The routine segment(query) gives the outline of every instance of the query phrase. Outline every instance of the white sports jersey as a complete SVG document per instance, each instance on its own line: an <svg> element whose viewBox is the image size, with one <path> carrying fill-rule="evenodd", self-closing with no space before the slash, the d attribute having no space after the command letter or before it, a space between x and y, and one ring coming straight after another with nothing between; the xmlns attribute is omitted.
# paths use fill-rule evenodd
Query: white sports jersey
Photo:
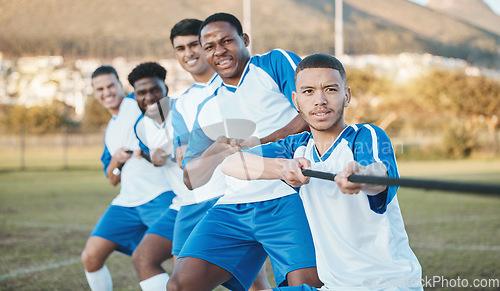
<svg viewBox="0 0 500 291"><path fill-rule="evenodd" d="M128 207L135 207L147 203L161 194L171 189L164 181L164 172L143 159L138 159L132 156L124 165L121 171L121 187L119 195L110 204ZM105 144L104 151L101 160L104 165L104 170L105 174L112 157L119 148L123 147L133 151L139 148L139 142L134 133L134 125L141 112L135 100L128 95L121 103L118 114L113 116L108 123L104 138Z"/></svg>
<svg viewBox="0 0 500 291"><path fill-rule="evenodd" d="M264 137L287 125L298 114L292 103L292 93L295 89L294 77L296 65L301 59L296 55L282 50L274 50L264 55L258 55L251 58L245 68L238 85L234 86L224 84L210 97L200 104L184 159L184 164L194 157L200 157L219 135L231 138L246 138L250 136ZM218 200L218 204L229 204L248 203L269 200L296 193L296 190L279 180L243 181L226 176L227 189L224 196Z"/></svg>
<svg viewBox="0 0 500 291"><path fill-rule="evenodd" d="M387 191L374 196L369 196L362 192L356 195L342 194L335 182L312 178L309 183L300 188L300 193L311 229L316 250L317 266L319 277L326 286L320 290L421 290L421 267L409 244L396 195L397 186L390 186ZM291 136L277 142L250 149L248 152L272 158L292 158L303 157L311 161L311 169L332 173L337 173L343 170L350 161L357 161L364 166L377 162L383 162L387 167L389 177L399 177L392 145L384 131L375 126L367 124L347 126L325 154L319 156L311 133L304 133Z"/></svg>
<svg viewBox="0 0 500 291"><path fill-rule="evenodd" d="M216 74L206 83L196 83L192 86L177 99L172 109L172 123L174 130L174 150L179 146L188 144L189 136L194 124L198 107L200 103L213 94L216 89L221 85L222 81L220 77ZM192 201L183 201L183 205L195 204L221 196L225 190L224 176L220 171L216 171L212 179L204 185L193 190L192 192L194 196Z"/></svg>
<svg viewBox="0 0 500 291"><path fill-rule="evenodd" d="M173 157L173 138L172 115L172 111L169 111L165 121L161 124L146 116L142 115L138 119L134 129L138 139L141 149L148 155L150 155L150 150L157 149L162 149L169 157L164 167L159 167L164 173L164 180L176 195L172 203L171 208L178 210L181 205L194 203L192 202L195 201L193 192L188 189L184 184L182 171L178 166ZM171 109L175 100L171 98L169 103Z"/></svg>

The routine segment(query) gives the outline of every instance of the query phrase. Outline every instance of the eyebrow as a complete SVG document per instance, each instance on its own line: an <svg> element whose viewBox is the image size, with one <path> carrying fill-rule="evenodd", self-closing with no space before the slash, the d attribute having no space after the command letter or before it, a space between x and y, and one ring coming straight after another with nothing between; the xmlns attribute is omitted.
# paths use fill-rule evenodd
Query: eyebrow
<svg viewBox="0 0 500 291"><path fill-rule="evenodd" d="M333 87L340 88L340 85L336 83L332 83L334 84L328 84L322 87L324 88L329 87ZM300 89L303 89L314 88L317 86L305 85L303 86L301 86Z"/></svg>

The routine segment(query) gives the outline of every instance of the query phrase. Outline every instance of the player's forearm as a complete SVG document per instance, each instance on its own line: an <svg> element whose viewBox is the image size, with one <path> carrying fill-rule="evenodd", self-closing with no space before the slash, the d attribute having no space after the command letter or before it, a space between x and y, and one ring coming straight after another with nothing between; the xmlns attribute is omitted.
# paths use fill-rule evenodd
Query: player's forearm
<svg viewBox="0 0 500 291"><path fill-rule="evenodd" d="M248 153L243 153L241 152L233 154L225 159L221 165L221 171L225 174L240 179L245 180L268 179L282 179L281 175L284 161L284 159L266 158Z"/></svg>
<svg viewBox="0 0 500 291"><path fill-rule="evenodd" d="M287 125L282 128L277 130L269 135L261 139L261 144L264 144L269 142L273 142L284 138L290 135L296 134L305 131L309 131L309 129L308 125L301 116L299 113L295 118L290 121Z"/></svg>
<svg viewBox="0 0 500 291"><path fill-rule="evenodd" d="M116 175L113 173L114 169L119 167L120 165L119 161L116 159L114 159L112 158L106 170L107 178L111 185L116 186L120 182L121 178L121 173L117 175Z"/></svg>
<svg viewBox="0 0 500 291"><path fill-rule="evenodd" d="M210 180L212 176L214 171L217 167L224 159L228 154L224 154L224 152L213 155L205 156L194 158L187 163L184 167L183 174L184 182L188 189L192 190L196 188L200 187L204 185Z"/></svg>

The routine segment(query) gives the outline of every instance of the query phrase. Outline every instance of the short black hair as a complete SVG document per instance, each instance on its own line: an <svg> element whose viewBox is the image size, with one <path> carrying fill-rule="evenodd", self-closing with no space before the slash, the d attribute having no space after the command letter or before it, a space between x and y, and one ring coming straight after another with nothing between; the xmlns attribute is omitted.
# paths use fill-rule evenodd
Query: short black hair
<svg viewBox="0 0 500 291"><path fill-rule="evenodd" d="M167 70L157 63L153 62L147 62L141 64L134 68L128 76L128 80L131 85L135 88L134 83L138 80L147 77L156 77L160 79L161 80L165 81Z"/></svg>
<svg viewBox="0 0 500 291"><path fill-rule="evenodd" d="M173 39L177 36L187 36L191 35L198 36L201 27L202 21L197 19L191 19L187 18L189 19L184 19L175 24L171 30L170 38L172 45L173 43Z"/></svg>
<svg viewBox="0 0 500 291"><path fill-rule="evenodd" d="M346 80L346 73L344 68L342 64L338 59L333 56L326 54L320 53L316 53L318 54L313 54L307 57L300 61L296 68L295 73L295 79L299 72L305 69L314 68L330 68L336 70L338 70L343 80L345 86Z"/></svg>
<svg viewBox="0 0 500 291"><path fill-rule="evenodd" d="M222 21L230 23L236 30L239 36L243 35L243 31L242 26L240 22L234 15L226 13L215 13L205 19L201 25L199 31L199 37L201 34L201 30L207 25L213 22Z"/></svg>
<svg viewBox="0 0 500 291"><path fill-rule="evenodd" d="M93 73L92 72L91 79L101 75L111 74L115 75L118 81L119 81L119 78L117 72L114 67L106 65L98 67Z"/></svg>

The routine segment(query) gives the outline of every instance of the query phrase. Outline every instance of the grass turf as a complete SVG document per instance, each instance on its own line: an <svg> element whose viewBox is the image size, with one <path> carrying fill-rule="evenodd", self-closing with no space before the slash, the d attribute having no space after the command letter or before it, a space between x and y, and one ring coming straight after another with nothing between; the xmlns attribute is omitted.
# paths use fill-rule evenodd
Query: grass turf
<svg viewBox="0 0 500 291"><path fill-rule="evenodd" d="M89 233L118 191L108 184L97 164L89 164L89 169L50 170L0 171L0 290L73 290L88 289L79 256ZM460 194L409 189L399 189L398 197L412 247L422 265L424 277L440 276L451 279L459 277L472 283L472 279L500 279L498 254L500 250L500 198L468 194ZM500 183L500 163L496 160L473 161L400 162L401 176L475 181ZM129 257L116 253L106 262L113 276L115 290L139 290L137 277ZM168 261L164 265L169 272L172 263ZM268 275L272 277L271 269L268 263Z"/></svg>

